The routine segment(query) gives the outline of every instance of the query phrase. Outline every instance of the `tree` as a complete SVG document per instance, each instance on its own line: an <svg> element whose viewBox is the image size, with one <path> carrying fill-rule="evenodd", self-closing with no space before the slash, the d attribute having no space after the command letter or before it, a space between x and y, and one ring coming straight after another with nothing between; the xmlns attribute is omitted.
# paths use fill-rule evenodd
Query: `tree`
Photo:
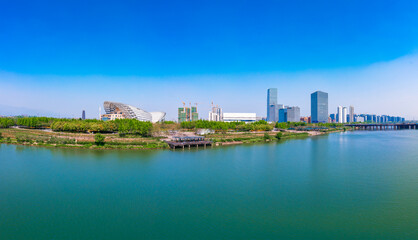
<svg viewBox="0 0 418 240"><path fill-rule="evenodd" d="M283 134L280 132L276 134L276 137L279 141L281 139Z"/></svg>
<svg viewBox="0 0 418 240"><path fill-rule="evenodd" d="M270 135L268 133L264 133L264 140L267 140L271 139Z"/></svg>
<svg viewBox="0 0 418 240"><path fill-rule="evenodd" d="M1 131L0 134L0 139L4 138L3 137Z"/></svg>
<svg viewBox="0 0 418 240"><path fill-rule="evenodd" d="M94 138L95 140L95 144L99 146L100 146L104 145L105 141L105 136L101 135L103 134L97 133L99 134L95 134Z"/></svg>

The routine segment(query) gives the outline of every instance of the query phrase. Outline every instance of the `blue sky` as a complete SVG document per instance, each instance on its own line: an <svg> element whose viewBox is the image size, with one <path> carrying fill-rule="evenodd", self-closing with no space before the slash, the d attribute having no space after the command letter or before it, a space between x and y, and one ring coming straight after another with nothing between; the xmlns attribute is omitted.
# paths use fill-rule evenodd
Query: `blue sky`
<svg viewBox="0 0 418 240"><path fill-rule="evenodd" d="M417 63L418 37L418 3L413 1L159 1L148 1L35 1L0 1L0 111L10 107L34 109L40 113L53 113L63 116L79 116L82 109L86 109L88 117L96 117L103 100L119 101L137 105L149 111L167 111L169 120L175 118L176 108L182 101L200 104L201 116L206 119L211 100L220 105L228 112L257 112L261 117L265 115L266 88L279 87L279 103L301 106L302 115L309 115L309 93L318 90L328 91L330 95L330 113L338 105L354 105L360 112L403 115L411 119L418 118L418 110L407 104L411 101L418 102L412 89L418 89Z"/></svg>

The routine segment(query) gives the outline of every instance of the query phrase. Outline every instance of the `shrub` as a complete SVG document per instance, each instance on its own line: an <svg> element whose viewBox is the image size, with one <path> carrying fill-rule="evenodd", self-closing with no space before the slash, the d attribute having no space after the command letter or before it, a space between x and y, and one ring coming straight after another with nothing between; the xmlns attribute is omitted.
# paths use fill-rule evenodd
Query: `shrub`
<svg viewBox="0 0 418 240"><path fill-rule="evenodd" d="M105 141L105 136L101 135L103 134L97 133L99 134L95 134L94 138L95 140L95 144L99 146L100 146L104 145Z"/></svg>
<svg viewBox="0 0 418 240"><path fill-rule="evenodd" d="M4 138L3 137L1 131L0 134L0 139Z"/></svg>
<svg viewBox="0 0 418 240"><path fill-rule="evenodd" d="M271 139L270 135L268 133L264 133L264 138L263 136L264 140L268 140Z"/></svg>
<svg viewBox="0 0 418 240"><path fill-rule="evenodd" d="M276 134L276 137L279 141L281 139L283 134L280 132Z"/></svg>

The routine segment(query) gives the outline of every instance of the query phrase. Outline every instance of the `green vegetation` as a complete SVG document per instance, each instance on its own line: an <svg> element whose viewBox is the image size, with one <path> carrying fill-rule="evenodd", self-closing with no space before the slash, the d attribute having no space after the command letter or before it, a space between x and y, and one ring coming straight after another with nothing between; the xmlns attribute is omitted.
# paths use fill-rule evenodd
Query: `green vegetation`
<svg viewBox="0 0 418 240"><path fill-rule="evenodd" d="M269 124L265 121L263 121L263 120L251 123L239 122L220 122L204 120L197 120L199 121L186 122L182 122L181 124L181 128L186 129L192 130L193 129L209 129L226 132L227 130L240 131L270 131L273 129L273 125Z"/></svg>
<svg viewBox="0 0 418 240"><path fill-rule="evenodd" d="M16 125L31 128L41 128L50 127L51 124L54 120L54 118L40 117L19 117L16 122Z"/></svg>
<svg viewBox="0 0 418 240"><path fill-rule="evenodd" d="M0 128L9 128L10 126L14 126L16 124L14 120L15 119L9 118L0 118Z"/></svg>
<svg viewBox="0 0 418 240"><path fill-rule="evenodd" d="M276 137L277 140L280 140L282 138L283 134L280 132L278 133L277 133L275 137Z"/></svg>
<svg viewBox="0 0 418 240"><path fill-rule="evenodd" d="M122 136L126 134L139 135L144 137L148 137L151 136L151 132L154 125L150 122L144 122L134 119L117 119L113 121L116 125L118 127L118 131Z"/></svg>
<svg viewBox="0 0 418 240"><path fill-rule="evenodd" d="M110 132L115 132L117 129L117 125L115 121L110 121L90 120L68 119L55 119L51 126L52 131L71 132L92 132L96 133L99 132L103 133Z"/></svg>
<svg viewBox="0 0 418 240"><path fill-rule="evenodd" d="M264 140L270 140L271 138L271 137L268 133L264 133L264 137L263 135Z"/></svg>
<svg viewBox="0 0 418 240"><path fill-rule="evenodd" d="M103 134L97 133L99 134L95 134L94 138L95 140L95 144L99 146L103 146L105 142L105 136L101 135Z"/></svg>

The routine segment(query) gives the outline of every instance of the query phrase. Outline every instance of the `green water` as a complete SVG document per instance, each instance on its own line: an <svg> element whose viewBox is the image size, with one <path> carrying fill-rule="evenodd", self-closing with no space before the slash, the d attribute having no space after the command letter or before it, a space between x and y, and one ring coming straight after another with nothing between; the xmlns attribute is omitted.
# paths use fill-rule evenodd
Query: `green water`
<svg viewBox="0 0 418 240"><path fill-rule="evenodd" d="M148 151L102 151L44 148L0 144L0 239L340 239L418 239L418 130L341 133L269 144L223 147L204 150Z"/></svg>

